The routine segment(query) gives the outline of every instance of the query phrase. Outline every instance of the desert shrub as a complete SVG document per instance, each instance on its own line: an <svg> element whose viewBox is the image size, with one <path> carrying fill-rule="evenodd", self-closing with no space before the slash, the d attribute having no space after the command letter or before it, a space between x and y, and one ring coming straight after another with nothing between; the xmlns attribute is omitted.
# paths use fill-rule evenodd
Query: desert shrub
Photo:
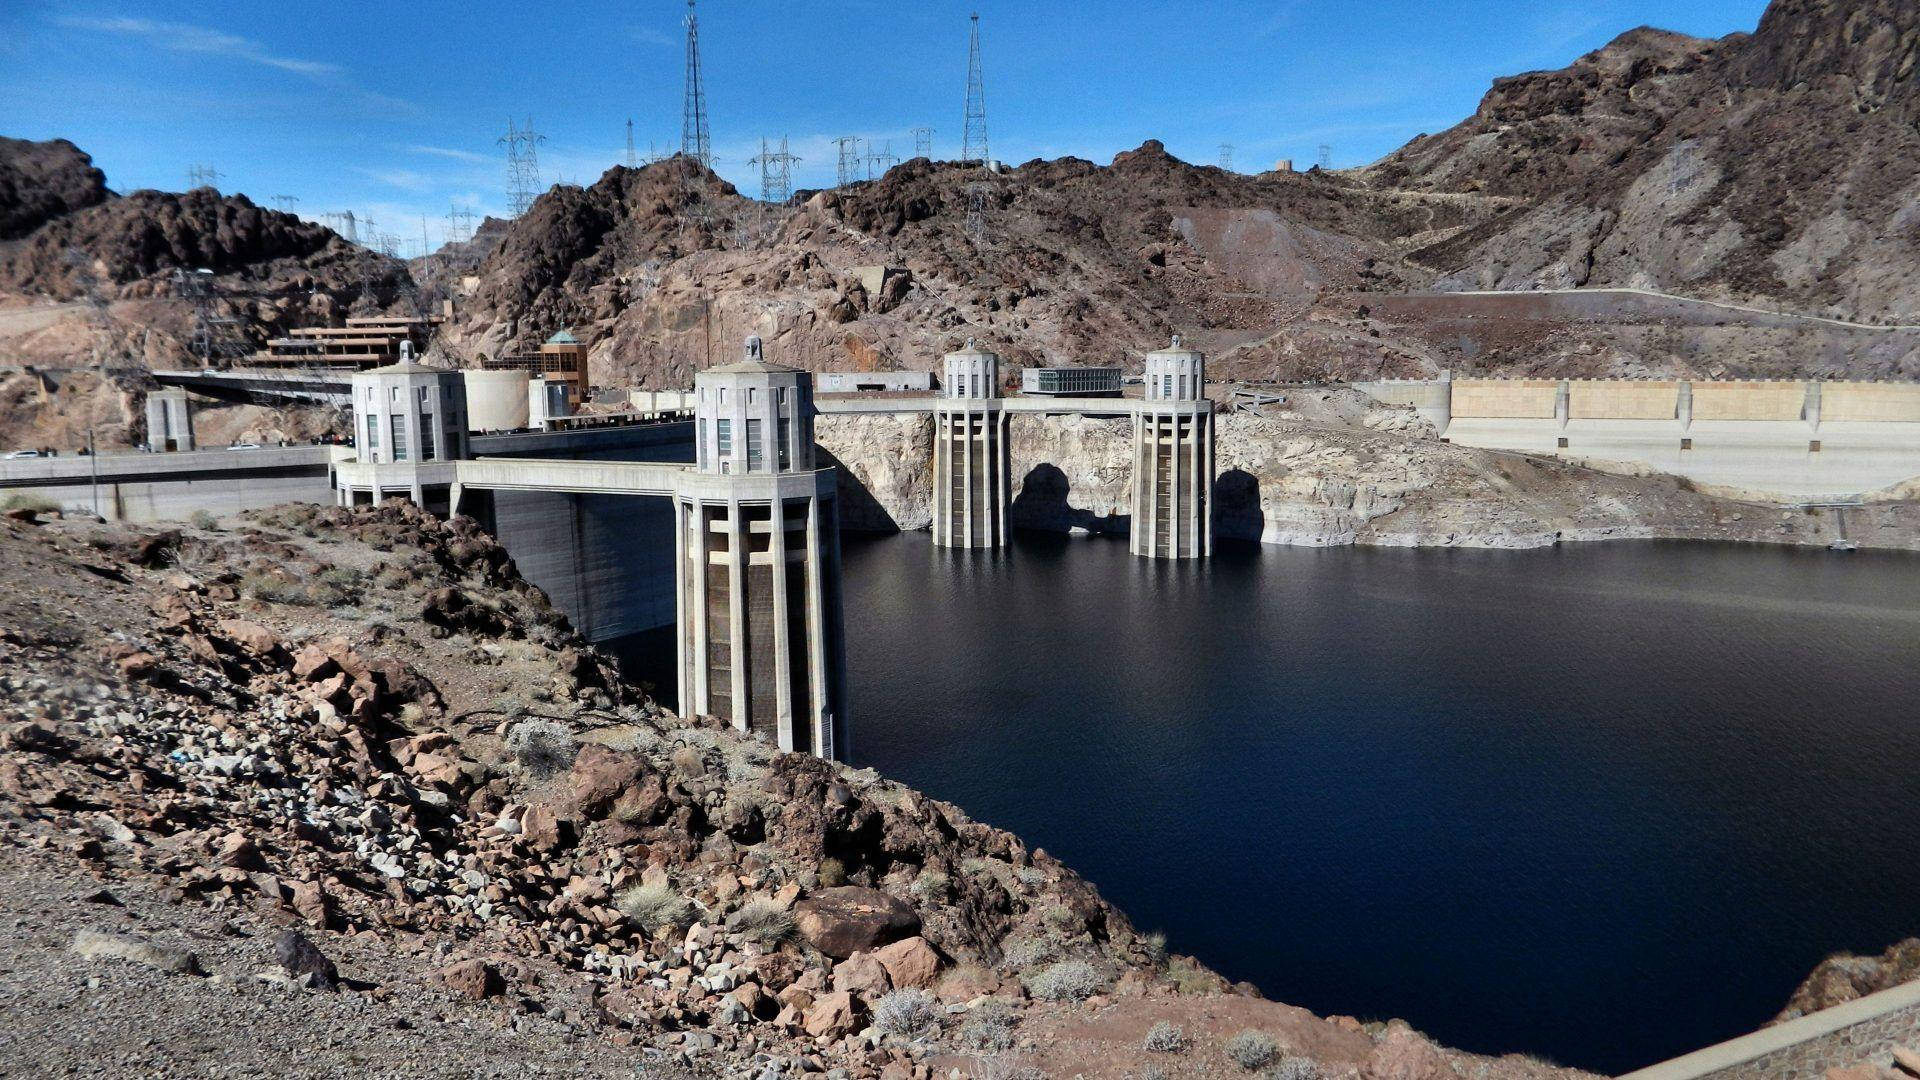
<svg viewBox="0 0 1920 1080"><path fill-rule="evenodd" d="M250 598L269 603L307 605L311 602L306 586L302 583L277 574L258 573L245 575L240 581L240 591Z"/></svg>
<svg viewBox="0 0 1920 1080"><path fill-rule="evenodd" d="M1102 989L1104 981L1097 970L1088 962L1068 959L1046 967L1028 980L1028 989L1035 997L1043 1000L1077 1002L1083 1000Z"/></svg>
<svg viewBox="0 0 1920 1080"><path fill-rule="evenodd" d="M943 1011L933 996L925 991L914 989L902 989L885 994L874 1004L872 1025L884 1033L915 1039L939 1034Z"/></svg>
<svg viewBox="0 0 1920 1080"><path fill-rule="evenodd" d="M0 502L0 510L24 509L42 513L50 513L61 509L61 504L53 499L40 495L22 493L8 496Z"/></svg>
<svg viewBox="0 0 1920 1080"><path fill-rule="evenodd" d="M1014 1046L1014 1027L1016 1020L1013 1010L1005 1004L996 1001L983 1004L971 1010L961 1025L958 1035L959 1046L967 1050L991 1053L1005 1052Z"/></svg>
<svg viewBox="0 0 1920 1080"><path fill-rule="evenodd" d="M1018 938L1006 944L1003 950L1003 961L1006 966L1016 971L1025 971L1061 959L1061 943L1047 936L1030 936Z"/></svg>
<svg viewBox="0 0 1920 1080"><path fill-rule="evenodd" d="M505 742L506 749L518 766L536 780L544 780L570 768L577 751L571 731L558 722L542 719L529 719L514 725L508 732Z"/></svg>
<svg viewBox="0 0 1920 1080"><path fill-rule="evenodd" d="M1164 1020L1154 1023L1147 1033L1143 1042L1143 1048L1151 1052L1166 1053L1180 1053L1186 1051L1190 1044L1181 1027Z"/></svg>
<svg viewBox="0 0 1920 1080"><path fill-rule="evenodd" d="M1076 932L1084 925L1070 909L1063 905L1050 905L1043 911L1042 916L1046 924L1056 930L1069 933Z"/></svg>
<svg viewBox="0 0 1920 1080"><path fill-rule="evenodd" d="M847 873L844 863L836 858L828 857L822 859L818 867L817 875L820 886L825 887L837 887L847 884Z"/></svg>
<svg viewBox="0 0 1920 1080"><path fill-rule="evenodd" d="M1224 1049L1227 1056L1244 1069L1251 1071L1259 1069L1270 1063L1278 1052L1277 1043L1269 1034L1248 1028L1233 1036L1225 1045Z"/></svg>
<svg viewBox="0 0 1920 1080"><path fill-rule="evenodd" d="M1188 958L1174 958L1167 963L1167 977L1173 982L1178 992L1184 994L1199 994L1218 989L1220 985L1219 977Z"/></svg>
<svg viewBox="0 0 1920 1080"><path fill-rule="evenodd" d="M761 897L750 900L728 917L726 924L729 933L738 934L765 945L774 945L790 937L794 930L794 922L788 910L772 899Z"/></svg>
<svg viewBox="0 0 1920 1080"><path fill-rule="evenodd" d="M1164 1069L1157 1065L1148 1065L1139 1072L1137 1080L1169 1080L1169 1075Z"/></svg>
<svg viewBox="0 0 1920 1080"><path fill-rule="evenodd" d="M1038 888L1047 881L1047 873L1036 867L1018 867L1015 872L1016 878L1025 886L1031 888Z"/></svg>
<svg viewBox="0 0 1920 1080"><path fill-rule="evenodd" d="M665 884L637 886L623 891L616 899L617 908L630 919L650 932L690 924L693 913L691 903Z"/></svg>
<svg viewBox="0 0 1920 1080"><path fill-rule="evenodd" d="M933 870L923 870L910 887L909 891L917 898L926 903L931 903L945 897L950 886L950 880L946 874Z"/></svg>
<svg viewBox="0 0 1920 1080"><path fill-rule="evenodd" d="M219 518L210 511L203 508L193 511L189 518L189 522L194 528L206 531L212 531L217 529L219 525Z"/></svg>
<svg viewBox="0 0 1920 1080"><path fill-rule="evenodd" d="M1323 1073L1318 1064L1310 1058L1295 1056L1284 1056L1263 1074L1262 1080L1322 1080Z"/></svg>
<svg viewBox="0 0 1920 1080"><path fill-rule="evenodd" d="M1167 954L1167 939L1164 932L1155 931L1146 935L1142 942L1151 964L1158 966L1166 962Z"/></svg>

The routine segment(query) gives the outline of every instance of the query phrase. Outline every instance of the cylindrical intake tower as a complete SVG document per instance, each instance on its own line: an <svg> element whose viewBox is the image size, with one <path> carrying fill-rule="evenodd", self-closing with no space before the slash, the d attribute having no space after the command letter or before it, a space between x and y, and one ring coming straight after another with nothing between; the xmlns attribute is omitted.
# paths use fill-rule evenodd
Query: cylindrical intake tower
<svg viewBox="0 0 1920 1080"><path fill-rule="evenodd" d="M1000 396L998 356L968 340L964 348L944 357L945 381L934 412L934 487L933 534L935 545L951 547L999 547L1008 543L1007 512L1011 501L1006 416Z"/></svg>
<svg viewBox="0 0 1920 1080"><path fill-rule="evenodd" d="M675 491L678 670L683 713L717 716L786 750L844 759L847 747L835 470L815 467L811 374L762 361L758 337L748 339L745 360L696 375L696 467L677 478Z"/></svg>
<svg viewBox="0 0 1920 1080"><path fill-rule="evenodd" d="M1213 403L1204 396L1205 366L1202 353L1185 347L1177 334L1169 348L1147 354L1144 378L1145 399L1135 413L1134 438L1133 507L1129 547L1134 554L1154 558L1196 558L1211 553L1210 496L1214 473Z"/></svg>

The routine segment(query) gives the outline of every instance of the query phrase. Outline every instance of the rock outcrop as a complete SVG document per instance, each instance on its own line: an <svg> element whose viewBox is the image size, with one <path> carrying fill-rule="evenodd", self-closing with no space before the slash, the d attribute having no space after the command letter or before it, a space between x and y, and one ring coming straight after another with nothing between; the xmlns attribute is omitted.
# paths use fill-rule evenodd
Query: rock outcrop
<svg viewBox="0 0 1920 1080"><path fill-rule="evenodd" d="M106 201L111 195L106 186L104 173L93 166L90 157L65 139L36 142L0 137L0 241L24 237L51 219Z"/></svg>

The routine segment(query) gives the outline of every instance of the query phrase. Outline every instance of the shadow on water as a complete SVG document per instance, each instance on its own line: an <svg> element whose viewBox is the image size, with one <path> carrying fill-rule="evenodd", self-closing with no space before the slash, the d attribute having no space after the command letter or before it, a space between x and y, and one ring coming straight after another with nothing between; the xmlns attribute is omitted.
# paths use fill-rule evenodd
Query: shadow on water
<svg viewBox="0 0 1920 1080"><path fill-rule="evenodd" d="M1072 506L1071 485L1065 473L1053 464L1043 463L1033 467L1022 480L1018 493L1013 497L1009 520L1014 528L1061 533L1076 529L1090 533L1126 535L1131 528L1131 515L1115 513L1100 516L1089 510Z"/></svg>

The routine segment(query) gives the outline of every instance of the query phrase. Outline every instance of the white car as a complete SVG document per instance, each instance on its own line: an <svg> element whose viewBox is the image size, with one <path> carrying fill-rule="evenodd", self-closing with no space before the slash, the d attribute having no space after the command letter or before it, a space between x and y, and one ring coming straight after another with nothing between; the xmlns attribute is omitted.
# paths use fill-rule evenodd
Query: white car
<svg viewBox="0 0 1920 1080"><path fill-rule="evenodd" d="M262 449L261 445L256 443L245 443L241 444L233 444L225 448L229 451L249 451Z"/></svg>
<svg viewBox="0 0 1920 1080"><path fill-rule="evenodd" d="M3 456L7 459L21 459L38 458L42 456L40 451L32 449L11 451Z"/></svg>

